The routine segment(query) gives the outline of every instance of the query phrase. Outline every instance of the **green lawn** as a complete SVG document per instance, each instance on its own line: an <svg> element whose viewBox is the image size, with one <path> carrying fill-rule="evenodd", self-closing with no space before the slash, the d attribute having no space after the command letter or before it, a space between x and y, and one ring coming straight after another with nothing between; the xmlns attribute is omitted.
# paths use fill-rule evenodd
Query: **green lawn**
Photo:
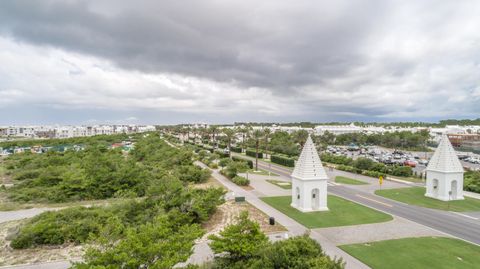
<svg viewBox="0 0 480 269"><path fill-rule="evenodd" d="M260 169L257 171L254 170L256 169L250 169L249 168L248 173L259 175L267 176L271 175L269 176L279 176L279 175L272 172L270 172L270 175L268 171L261 169Z"/></svg>
<svg viewBox="0 0 480 269"><path fill-rule="evenodd" d="M409 238L390 240L368 243L356 244L340 246L340 248L369 266L374 269L434 268L441 269L480 268L480 247L457 239L437 237L421 237L419 238Z"/></svg>
<svg viewBox="0 0 480 269"><path fill-rule="evenodd" d="M458 200L446 202L424 196L425 192L425 187L412 187L410 188L388 189L380 190L376 190L375 194L394 200L412 205L420 206L429 208L461 212L464 211L480 211L480 200L471 198L469 197L465 197L465 200Z"/></svg>
<svg viewBox="0 0 480 269"><path fill-rule="evenodd" d="M329 211L315 212L304 213L290 206L291 200L291 196L263 197L261 198L263 201L309 228L318 228L340 226L355 225L362 224L383 222L392 220L392 216L369 208L333 195L328 195L327 200Z"/></svg>
<svg viewBox="0 0 480 269"><path fill-rule="evenodd" d="M275 180L269 179L266 181L268 182L284 189L291 189L292 187L291 183L289 182Z"/></svg>
<svg viewBox="0 0 480 269"><path fill-rule="evenodd" d="M340 183L352 185L365 185L369 184L369 183L362 181L346 177L340 176L336 176L335 178L335 182Z"/></svg>

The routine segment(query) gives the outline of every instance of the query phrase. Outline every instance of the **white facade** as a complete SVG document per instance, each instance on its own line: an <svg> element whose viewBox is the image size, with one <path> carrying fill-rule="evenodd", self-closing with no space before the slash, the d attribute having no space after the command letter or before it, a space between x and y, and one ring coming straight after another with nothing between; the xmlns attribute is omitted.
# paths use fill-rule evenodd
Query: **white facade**
<svg viewBox="0 0 480 269"><path fill-rule="evenodd" d="M319 125L315 127L315 132L320 135L322 135L327 131L335 135L345 134L354 133L359 133L363 131L363 128L354 125L354 123L349 124L351 125Z"/></svg>
<svg viewBox="0 0 480 269"><path fill-rule="evenodd" d="M328 177L324 169L314 144L310 136L309 136L305 144L291 176L292 178L292 201L291 206L303 212L320 211L324 211L328 210L327 203L327 185Z"/></svg>
<svg viewBox="0 0 480 269"><path fill-rule="evenodd" d="M463 200L463 182L464 170L446 134L444 134L438 147L430 160L426 170L427 174L426 185L426 192L425 196L445 201L454 200Z"/></svg>

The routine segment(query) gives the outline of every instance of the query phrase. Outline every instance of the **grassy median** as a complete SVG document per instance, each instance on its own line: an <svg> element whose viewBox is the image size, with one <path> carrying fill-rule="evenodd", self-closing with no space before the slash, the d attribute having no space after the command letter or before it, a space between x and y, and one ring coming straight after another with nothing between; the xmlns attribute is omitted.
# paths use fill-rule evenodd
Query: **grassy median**
<svg viewBox="0 0 480 269"><path fill-rule="evenodd" d="M480 200L468 197L465 197L465 200L443 201L427 197L424 196L426 189L423 187L412 187L410 188L388 189L380 190L376 190L375 193L380 196L394 200L408 204L413 205L430 208L444 210L460 212L471 211L480 211Z"/></svg>
<svg viewBox="0 0 480 269"><path fill-rule="evenodd" d="M346 177L340 176L336 176L335 178L335 182L344 184L353 185L368 185L368 183L363 181L358 180Z"/></svg>
<svg viewBox="0 0 480 269"><path fill-rule="evenodd" d="M291 200L291 196L263 197L261 199L268 204L287 215L308 228L319 228L341 226L355 225L373 223L383 222L392 220L392 216L372 209L339 197L331 195L328 195L327 200L329 211L312 212L304 213L290 206Z"/></svg>
<svg viewBox="0 0 480 269"><path fill-rule="evenodd" d="M416 268L454 269L469 268L479 268L480 264L480 247L457 239L438 237L421 237L417 238L408 238L365 243L339 246L340 248L369 266L374 269L393 269Z"/></svg>

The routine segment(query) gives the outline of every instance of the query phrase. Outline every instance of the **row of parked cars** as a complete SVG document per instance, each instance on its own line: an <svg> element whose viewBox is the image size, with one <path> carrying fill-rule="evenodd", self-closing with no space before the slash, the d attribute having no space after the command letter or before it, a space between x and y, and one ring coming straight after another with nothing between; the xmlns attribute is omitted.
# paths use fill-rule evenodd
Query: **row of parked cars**
<svg viewBox="0 0 480 269"><path fill-rule="evenodd" d="M459 159L469 163L476 164L480 164L480 158L478 157L471 156L465 155L458 155Z"/></svg>
<svg viewBox="0 0 480 269"><path fill-rule="evenodd" d="M335 154L351 157L355 159L359 157L369 158L369 159L389 165L402 165L406 166L415 167L418 165L422 165L424 166L428 165L428 160L415 156L410 153L394 150L396 151L390 152L382 150L375 147L360 147L356 150L351 150L354 148L351 146L346 147L334 146L328 146L326 151L330 153Z"/></svg>

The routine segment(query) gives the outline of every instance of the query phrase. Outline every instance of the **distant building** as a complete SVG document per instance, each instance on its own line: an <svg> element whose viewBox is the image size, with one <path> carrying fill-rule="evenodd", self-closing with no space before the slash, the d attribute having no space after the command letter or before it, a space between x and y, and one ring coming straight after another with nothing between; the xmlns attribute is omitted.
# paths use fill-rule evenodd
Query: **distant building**
<svg viewBox="0 0 480 269"><path fill-rule="evenodd" d="M319 125L315 127L315 132L320 135L322 135L326 132L333 133L331 134L337 135L353 133L359 133L363 131L363 128L357 126L353 123L349 124L351 125Z"/></svg>
<svg viewBox="0 0 480 269"><path fill-rule="evenodd" d="M480 134L448 134L448 137L451 143L454 147L459 147L476 151L480 151Z"/></svg>

